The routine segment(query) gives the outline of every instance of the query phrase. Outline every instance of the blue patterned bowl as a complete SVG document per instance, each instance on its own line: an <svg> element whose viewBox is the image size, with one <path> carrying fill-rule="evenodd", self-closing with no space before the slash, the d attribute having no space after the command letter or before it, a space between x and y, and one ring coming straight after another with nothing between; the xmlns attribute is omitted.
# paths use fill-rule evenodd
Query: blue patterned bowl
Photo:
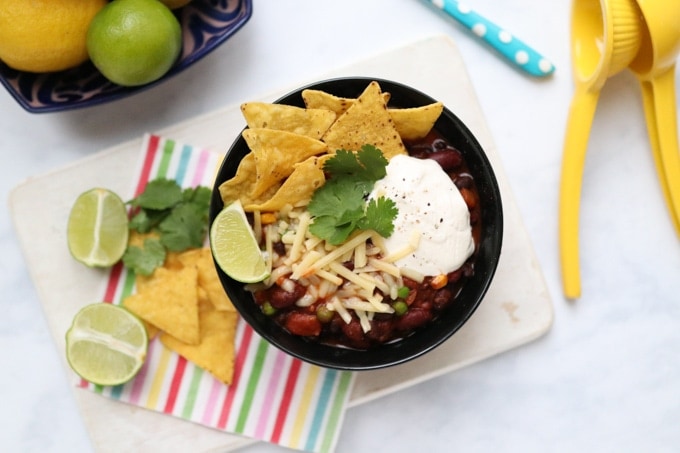
<svg viewBox="0 0 680 453"><path fill-rule="evenodd" d="M183 50L178 60L168 73L155 82L137 87L122 87L107 80L89 61L75 68L59 72L39 74L14 70L0 61L0 81L20 105L29 112L39 113L60 111L85 107L108 102L128 96L156 85L184 70L219 46L242 27L252 15L252 0L194 0L186 6L179 9L175 12L182 26L183 34Z"/></svg>

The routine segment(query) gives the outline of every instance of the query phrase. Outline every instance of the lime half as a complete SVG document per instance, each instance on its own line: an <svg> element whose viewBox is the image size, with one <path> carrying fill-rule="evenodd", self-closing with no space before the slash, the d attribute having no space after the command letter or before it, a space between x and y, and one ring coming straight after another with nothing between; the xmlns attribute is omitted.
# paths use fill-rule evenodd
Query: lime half
<svg viewBox="0 0 680 453"><path fill-rule="evenodd" d="M142 367L147 354L148 342L147 332L141 320L123 307L107 303L94 303L84 307L75 316L71 326L66 334L66 354L69 365L82 378L92 383L106 386L119 385L132 379Z"/></svg>
<svg viewBox="0 0 680 453"><path fill-rule="evenodd" d="M235 201L223 209L216 217L210 229L210 239L213 255L219 267L228 275L239 282L252 283L261 281L268 277L270 273L251 227L248 221L240 201Z"/></svg>
<svg viewBox="0 0 680 453"><path fill-rule="evenodd" d="M106 189L96 188L83 193L76 199L69 216L67 230L67 238L69 250L75 259L91 267L108 267L120 260L126 250L129 232L128 219L125 205L118 195Z"/></svg>

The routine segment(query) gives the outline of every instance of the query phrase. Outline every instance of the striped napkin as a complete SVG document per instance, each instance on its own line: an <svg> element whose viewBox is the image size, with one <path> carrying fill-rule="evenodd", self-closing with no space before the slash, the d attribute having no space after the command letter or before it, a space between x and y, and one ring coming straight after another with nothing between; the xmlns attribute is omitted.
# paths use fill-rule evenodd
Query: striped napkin
<svg viewBox="0 0 680 453"><path fill-rule="evenodd" d="M202 369L166 348L156 339L150 343L146 363L133 380L121 386L104 387L81 381L77 385L109 398L177 417L223 431L277 444L290 448L314 452L333 452L341 426L348 398L354 382L354 373L321 368L293 358L267 343L244 322L240 321L237 330L235 368L232 385L227 386ZM222 156L206 149L200 149L159 136L147 134L144 138L138 178L135 183L134 196L140 194L148 181L161 177L174 179L183 187L202 185L211 187ZM118 264L110 273L104 296L104 301L117 304L134 291L135 283L134 274Z"/></svg>

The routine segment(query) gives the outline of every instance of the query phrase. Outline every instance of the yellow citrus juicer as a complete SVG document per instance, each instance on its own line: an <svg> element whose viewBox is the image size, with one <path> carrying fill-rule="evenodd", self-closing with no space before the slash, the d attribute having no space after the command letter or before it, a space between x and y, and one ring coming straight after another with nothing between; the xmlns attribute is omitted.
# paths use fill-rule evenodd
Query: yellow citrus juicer
<svg viewBox="0 0 680 453"><path fill-rule="evenodd" d="M680 155L678 141L676 92L675 87L675 68L680 49L680 1L656 0L636 0L643 17L641 46L637 55L630 65L630 69L637 77L641 87L643 104L651 148L664 197L666 201L676 231L680 236Z"/></svg>
<svg viewBox="0 0 680 453"><path fill-rule="evenodd" d="M563 152L559 199L559 245L564 295L570 299L579 298L581 291L579 264L579 240L578 236L581 189L586 150L600 92L607 79L625 69L634 59L641 45L641 28L640 12L633 0L573 0L571 16L571 54L575 91L569 109Z"/></svg>

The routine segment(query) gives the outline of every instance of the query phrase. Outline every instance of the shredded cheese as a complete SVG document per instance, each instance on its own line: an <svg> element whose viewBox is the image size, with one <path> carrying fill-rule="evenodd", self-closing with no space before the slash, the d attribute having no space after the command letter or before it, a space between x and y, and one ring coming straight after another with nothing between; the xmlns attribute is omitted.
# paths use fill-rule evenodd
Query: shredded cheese
<svg viewBox="0 0 680 453"><path fill-rule="evenodd" d="M409 241L407 245L401 249L394 252L388 256L384 258L384 261L389 262L395 262L414 252L418 247L420 240L421 232L414 230L409 237Z"/></svg>
<svg viewBox="0 0 680 453"><path fill-rule="evenodd" d="M401 272L402 276L404 276L419 283L423 281L425 276L423 274L416 271L412 269L406 268L401 268Z"/></svg>
<svg viewBox="0 0 680 453"><path fill-rule="evenodd" d="M330 269L347 280L366 290L372 292L375 288L377 286L361 276L353 272L341 264L337 262L333 262L329 264Z"/></svg>
<svg viewBox="0 0 680 453"><path fill-rule="evenodd" d="M324 267L337 259L342 256L347 252L352 250L359 244L366 241L372 234L368 231L364 231L355 236L340 246L336 248L321 259L313 266L316 269L320 269Z"/></svg>
<svg viewBox="0 0 680 453"><path fill-rule="evenodd" d="M253 212L253 229L255 237L258 243L260 243L262 239L262 230L261 211L257 210Z"/></svg>
<svg viewBox="0 0 680 453"><path fill-rule="evenodd" d="M286 261L286 264L291 264L299 260L302 253L302 249L303 241L305 240L308 227L311 222L311 215L306 211L299 216L299 223L295 233L291 248L289 252L289 257Z"/></svg>
<svg viewBox="0 0 680 453"><path fill-rule="evenodd" d="M328 308L337 312L345 323L349 324L352 318L350 314L337 297L331 299L328 305Z"/></svg>
<svg viewBox="0 0 680 453"><path fill-rule="evenodd" d="M395 277L400 277L401 273L398 267L388 262L384 261L375 258L371 258L367 260L369 264L379 270L391 275Z"/></svg>

